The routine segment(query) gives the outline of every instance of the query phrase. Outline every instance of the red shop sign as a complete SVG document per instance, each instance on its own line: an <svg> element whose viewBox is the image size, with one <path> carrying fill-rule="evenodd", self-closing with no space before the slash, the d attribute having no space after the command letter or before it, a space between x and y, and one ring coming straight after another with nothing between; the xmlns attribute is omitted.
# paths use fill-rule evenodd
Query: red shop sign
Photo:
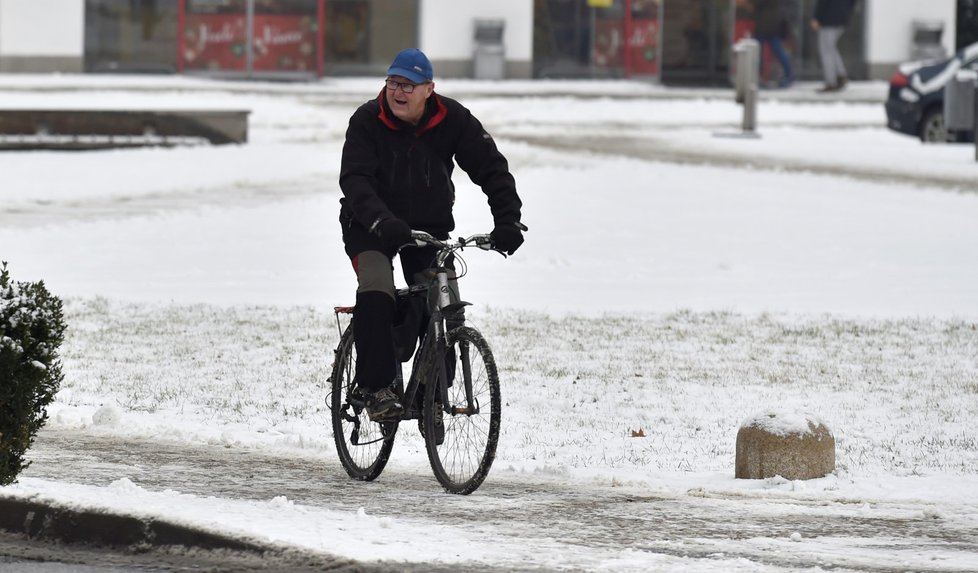
<svg viewBox="0 0 978 573"><path fill-rule="evenodd" d="M266 15L255 15L254 20L253 45L253 65L255 70L272 71L300 71L304 72L316 70L316 44L318 37L317 20L312 16Z"/></svg>
<svg viewBox="0 0 978 573"><path fill-rule="evenodd" d="M252 69L256 71L316 71L318 31L318 23L315 17L298 15L259 15L254 15L252 39ZM185 69L236 71L245 71L247 58L246 47L247 39L245 14L187 14L184 27L184 47L183 60Z"/></svg>
<svg viewBox="0 0 978 573"><path fill-rule="evenodd" d="M628 43L628 48L631 52L630 67L630 73L644 75L654 75L658 73L659 56L658 51L659 32L657 19L635 19L632 24L631 36Z"/></svg>

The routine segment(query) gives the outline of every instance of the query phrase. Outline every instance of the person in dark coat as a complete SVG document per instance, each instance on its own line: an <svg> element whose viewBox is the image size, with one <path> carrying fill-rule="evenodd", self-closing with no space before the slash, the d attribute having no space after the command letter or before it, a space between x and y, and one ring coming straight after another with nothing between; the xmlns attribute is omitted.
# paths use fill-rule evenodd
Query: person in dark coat
<svg viewBox="0 0 978 573"><path fill-rule="evenodd" d="M387 71L386 83L377 97L361 105L350 118L342 153L339 181L342 192L340 216L344 246L357 276L358 284L353 320L357 365L355 380L372 420L397 418L404 410L391 386L397 372L392 333L395 312L393 258L405 244L412 243L411 230L422 230L444 240L454 228L453 207L456 196L452 178L455 162L486 195L495 224L491 236L495 248L511 255L523 244L520 199L508 163L478 119L460 103L435 92L432 64L422 51L413 48L400 51ZM435 247L409 248L400 252L401 267L408 284L418 284L434 255Z"/></svg>
<svg viewBox="0 0 978 573"><path fill-rule="evenodd" d="M779 82L779 87L787 87L794 83L794 77L790 57L785 50L783 42L786 38L786 33L788 29L788 24L783 4L784 0L755 0L754 7L754 37L760 44L762 53L765 44L769 45L772 53L781 65L782 73ZM763 56L761 65L763 68Z"/></svg>
<svg viewBox="0 0 978 573"><path fill-rule="evenodd" d="M842 57L837 48L837 44L847 25L856 0L816 0L811 26L817 33L820 57L825 85L817 91L825 93L838 91L844 88L848 81L847 72Z"/></svg>

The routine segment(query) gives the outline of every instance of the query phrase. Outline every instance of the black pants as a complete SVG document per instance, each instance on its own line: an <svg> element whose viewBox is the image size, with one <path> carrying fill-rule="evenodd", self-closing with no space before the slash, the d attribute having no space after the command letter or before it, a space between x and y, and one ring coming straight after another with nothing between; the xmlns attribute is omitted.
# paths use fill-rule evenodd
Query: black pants
<svg viewBox="0 0 978 573"><path fill-rule="evenodd" d="M354 340L357 356L356 384L367 391L375 391L390 385L396 377L398 362L396 358L392 330L396 313L396 303L393 269L393 256L399 256L404 278L408 285L420 284L429 280L437 251L436 247L410 247L402 249L399 254L386 247L381 240L356 222L343 220L343 237L345 250L350 258L358 280L356 304L353 316ZM449 268L453 267L451 260L446 263ZM457 285L452 289L457 297Z"/></svg>

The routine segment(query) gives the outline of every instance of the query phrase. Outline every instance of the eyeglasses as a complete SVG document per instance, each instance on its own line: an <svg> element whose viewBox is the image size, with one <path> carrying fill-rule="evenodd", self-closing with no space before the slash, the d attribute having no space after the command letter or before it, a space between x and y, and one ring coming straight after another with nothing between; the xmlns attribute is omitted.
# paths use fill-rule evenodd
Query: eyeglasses
<svg viewBox="0 0 978 573"><path fill-rule="evenodd" d="M386 79L386 88L394 92L399 86L404 94L408 94L412 93L417 86L422 84L417 84L401 82L396 81L392 79Z"/></svg>

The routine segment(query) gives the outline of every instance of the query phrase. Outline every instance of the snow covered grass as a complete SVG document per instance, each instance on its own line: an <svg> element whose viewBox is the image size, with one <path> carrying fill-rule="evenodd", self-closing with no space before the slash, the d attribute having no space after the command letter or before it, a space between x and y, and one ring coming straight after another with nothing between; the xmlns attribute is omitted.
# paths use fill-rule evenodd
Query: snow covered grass
<svg viewBox="0 0 978 573"><path fill-rule="evenodd" d="M625 82L438 82L439 92L462 99L493 133L516 174L530 234L515 258L473 253L462 296L476 304L468 316L494 346L503 379L503 431L494 470L476 496L455 499L436 490L415 425L402 425L389 467L378 485L348 481L334 454L324 387L337 334L330 307L350 303L356 285L336 225L338 161L350 113L381 88L377 78L302 84L204 81L180 77L0 75L5 105L77 108L124 102L126 106L250 108L249 144L214 148L0 154L0 254L18 280L41 280L66 301L65 383L51 407L47 451L9 495L154 517L358 559L475 562L517 570L533 568L618 571L978 570L975 562L978 378L978 181L972 146L926 145L885 130L882 111L885 84L856 86L824 103L802 85L762 96L758 139L716 136L735 130L741 115L730 90L677 90ZM817 481L734 479L735 434L743 422L771 409L816 414L836 434L837 472ZM259 465L272 476L262 487L213 488L222 453L272 460ZM483 194L456 170L458 231L481 232L491 223ZM152 475L140 460L164 451L180 462ZM77 436L123 455L98 458L73 447ZM294 473L304 487L282 486L280 473ZM378 526L400 542L376 543ZM472 520L472 506L498 520Z"/></svg>
<svg viewBox="0 0 978 573"><path fill-rule="evenodd" d="M763 410L813 412L836 434L838 475L974 474L978 469L978 445L972 423L978 414L978 322L954 319L846 319L830 316L785 316L683 311L659 314L554 317L530 312L489 308L474 311L470 321L484 332L496 353L503 384L504 420L496 467L564 474L581 470L613 478L621 472L732 472L736 432L743 421ZM331 457L333 448L324 388L338 334L333 317L311 307L233 306L120 303L98 298L69 300L65 307L69 328L64 349L66 380L51 422L53 428L92 426L99 431L241 446L302 448ZM399 435L392 464L426 465L417 430L407 424Z"/></svg>

